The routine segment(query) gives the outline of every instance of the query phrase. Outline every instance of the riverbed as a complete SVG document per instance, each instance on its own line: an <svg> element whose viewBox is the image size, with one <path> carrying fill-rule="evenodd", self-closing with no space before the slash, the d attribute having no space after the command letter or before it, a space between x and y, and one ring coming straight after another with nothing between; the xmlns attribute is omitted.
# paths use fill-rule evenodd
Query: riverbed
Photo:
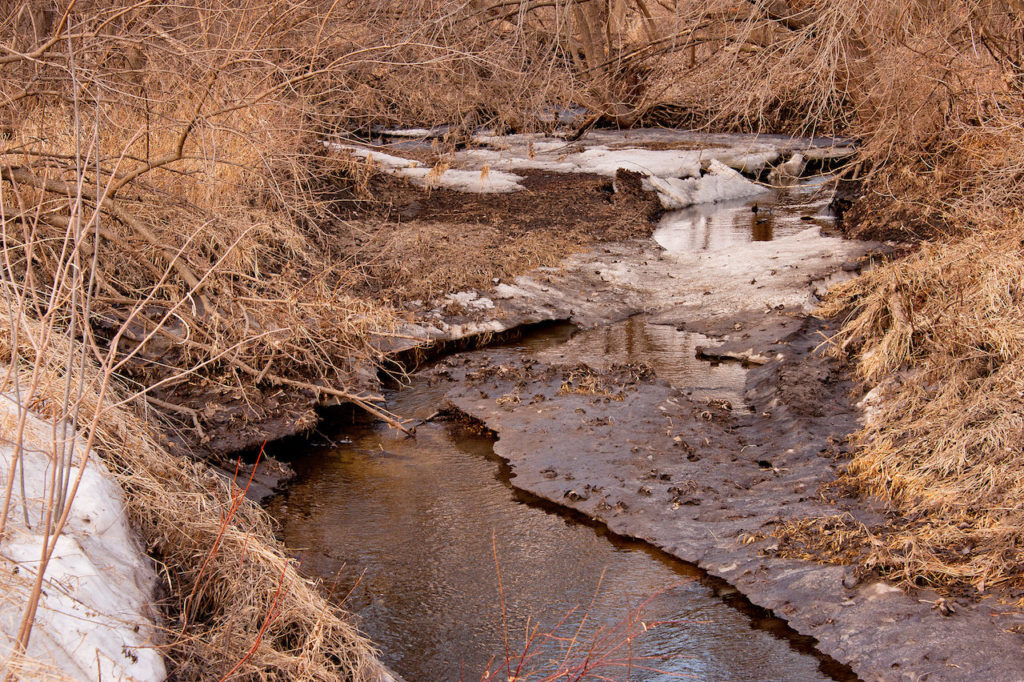
<svg viewBox="0 0 1024 682"><path fill-rule="evenodd" d="M414 439L376 424L321 423L322 445L305 444L276 454L291 461L299 476L270 506L287 542L311 574L322 577L380 645L384 658L411 681L523 677L515 664L525 655L524 671L563 672L589 650L606 679L823 679L956 679L965 668L998 680L1015 680L1024 660L1008 611L991 602L958 602L952 619L933 594L894 587L860 565L819 564L814 554L783 546L788 526L837 518L866 529L881 521L881 510L867 501L825 493L843 466L861 417L848 369L822 351L833 326L810 315L826 290L894 251L892 245L844 240L831 213L833 182L825 175L807 175L851 151L830 140L795 141L737 136L697 140L677 131L598 132L578 144L531 135L484 139L435 166L368 146L336 145L419 189L402 211L448 241L484 222L517 236L523 249L537 244L533 230L556 234L576 203L598 211L577 211L573 234L586 234L586 221L616 229L559 261L509 278L473 276L473 287L405 303L410 321L381 347L413 369L425 353L441 359L387 394L388 408L417 429ZM562 320L577 326L549 327L526 345L452 353ZM442 271L488 262L468 252L473 241L447 252ZM643 226L654 198L663 209L656 225ZM463 216L464 223L434 224L449 214ZM575 187L569 205L558 192Z"/></svg>
<svg viewBox="0 0 1024 682"><path fill-rule="evenodd" d="M618 536L599 523L516 489L507 465L493 453L493 437L458 422L435 419L450 387L426 375L387 394L389 410L417 425L414 440L380 423L323 425L318 438L327 443L287 456L297 476L268 507L282 525L281 535L311 574L324 578L381 649L384 660L408 680L474 680L523 665L524 671L551 673L584 665L609 679L812 680L853 678L849 670L817 652L811 639L799 636L779 619L749 603L729 585L645 543ZM645 368L697 400L711 400L743 410L746 370L740 362L712 362L698 357L700 348L716 344L712 338L640 315L581 331L571 323L552 323L501 350L509 357L560 364L583 364L598 369L625 363ZM654 232L653 244L669 253L706 254L797 235L813 227L830 231L835 225L818 181L788 190L761 191L756 196L665 213Z"/></svg>

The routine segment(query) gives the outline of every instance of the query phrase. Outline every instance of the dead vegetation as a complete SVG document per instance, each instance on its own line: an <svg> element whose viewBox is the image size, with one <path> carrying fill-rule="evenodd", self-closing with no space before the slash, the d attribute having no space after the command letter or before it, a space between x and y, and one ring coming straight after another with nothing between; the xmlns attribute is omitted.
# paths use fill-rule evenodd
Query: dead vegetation
<svg viewBox="0 0 1024 682"><path fill-rule="evenodd" d="M357 367L375 362L374 335L388 334L393 321L388 307L349 294L351 271L316 247L317 223L328 210L314 195L316 175L338 173L322 155L320 122L312 120L302 86L353 56L345 48L318 68L313 53L337 45L319 13L276 3L250 5L64 2L3 4L0 16L0 116L0 222L3 228L2 285L7 323L3 330L4 386L45 417L73 421L118 475L128 494L128 513L163 570L168 592L164 604L168 668L175 678L374 679L379 669L372 649L287 559L265 514L201 464L165 452L152 407L158 404L165 418L194 415L196 411L153 398L156 389L196 382L251 396L271 387L355 401L376 412L374 396L352 378ZM18 658L31 636L43 576L75 493L73 463L55 455L60 474L49 491L52 526L23 615L11 667L31 665ZM5 478L4 521L16 475L13 465Z"/></svg>
<svg viewBox="0 0 1024 682"><path fill-rule="evenodd" d="M366 278L359 290L381 300L403 303L416 300L428 303L456 291L491 288L496 280L510 282L517 276L537 267L555 267L567 256L594 242L626 240L649 236L654 227L651 218L661 210L655 197L642 191L638 174L622 171L615 180L621 191L614 192L612 178L539 172L526 173L523 193L468 195L449 190L412 188L389 178L378 178L370 184L372 195L383 204L381 222L365 221L366 232L338 237ZM634 185L631 193L620 189L628 182Z"/></svg>
<svg viewBox="0 0 1024 682"><path fill-rule="evenodd" d="M445 143L458 144L477 125L520 131L550 127L554 112L576 104L593 113L580 124L667 124L738 130L851 135L862 141L858 160L846 172L866 181L859 212L864 230L938 239L910 258L881 268L839 292L830 311L852 311L837 348L858 358L862 379L889 387L882 411L866 430L848 476L859 489L887 500L895 514L877 558L893 575L924 582L1019 583L1022 366L1021 274L1022 38L1024 10L1016 0L946 0L930 3L757 0L496 0L339 3L316 0L244 3L204 0L183 3L11 0L0 4L0 213L12 372L34 363L57 386L70 369L54 339L68 339L112 381L118 409L101 411L94 431L105 458L119 468L147 543L163 561L173 592L167 613L189 615L167 646L183 677L222 676L255 644L236 675L301 679L365 675L366 649L288 567L260 512L233 499L200 465L170 457L137 425L155 413L184 429L199 428L203 391L227 392L253 408L246 420L265 417L261 395L278 389L357 402L374 411L374 395L355 375L378 359L373 340L395 329L391 308L357 295L372 277L377 293L424 277L413 261L396 268L392 261L422 243L375 229L357 253L329 246L368 227L350 213L348 203L370 187L367 168L324 151L324 136L371 133L373 126L455 124ZM498 248L507 235L482 227L481 251ZM199 396L199 404L160 399L159 390ZM425 290L442 292L454 282L435 272ZM541 240L522 262L541 261L552 245ZM53 332L35 337L22 331L34 323ZM485 280L489 264L470 278Z"/></svg>
<svg viewBox="0 0 1024 682"><path fill-rule="evenodd" d="M897 517L873 545L870 562L897 578L912 583L971 585L981 590L1006 582L1019 586L1024 580L1024 564L1021 560L1024 439L1024 231L1018 216L1011 216L1012 223L977 231L954 243L927 245L901 263L874 271L837 291L828 312L851 308L854 312L836 340L838 352L857 353L859 375L879 396L846 477L853 488L888 502Z"/></svg>
<svg viewBox="0 0 1024 682"><path fill-rule="evenodd" d="M81 348L49 326L25 319L15 335L0 331L0 357L16 369L5 377L3 389L8 396L16 392L40 417L58 420L72 415L90 446L103 455L104 463L126 491L126 513L159 567L159 579L166 589L159 605L163 617L160 649L166 658L168 673L178 679L236 679L377 680L381 671L373 647L328 601L317 585L303 577L274 537L270 516L244 498L245 478L230 483L199 462L168 454L132 406L138 398L116 385L109 367L81 361ZM4 670L28 669L36 679L35 662L16 657L4 663ZM41 368L33 351L46 334L55 336ZM74 503L74 487L65 501ZM68 478L74 483L74 467Z"/></svg>

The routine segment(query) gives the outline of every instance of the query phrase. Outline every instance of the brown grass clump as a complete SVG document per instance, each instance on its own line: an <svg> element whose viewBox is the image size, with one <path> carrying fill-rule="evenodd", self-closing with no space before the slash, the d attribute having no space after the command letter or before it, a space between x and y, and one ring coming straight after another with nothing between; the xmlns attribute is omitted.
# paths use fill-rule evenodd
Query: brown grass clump
<svg viewBox="0 0 1024 682"><path fill-rule="evenodd" d="M911 583L966 583L982 588L1006 582L1019 586L1024 582L1024 567L1019 548L1022 544L1024 481L1024 222L1018 214L1012 224L975 232L957 243L925 246L904 261L879 268L839 288L823 313L833 313L852 308L853 312L835 341L838 350L858 355L858 375L880 394L844 480L861 492L886 500L899 518L882 533L873 561L896 577Z"/></svg>
<svg viewBox="0 0 1024 682"><path fill-rule="evenodd" d="M554 266L580 243L562 234L547 232L533 235L511 234L491 224L431 222L383 227L374 233L365 246L368 257L362 267L383 297L409 301L414 300L431 301L447 293L470 289L487 289L493 286L494 277L508 282L517 275L539 266Z"/></svg>
<svg viewBox="0 0 1024 682"><path fill-rule="evenodd" d="M448 190L415 190L378 179L371 184L379 200L397 209L412 207L413 218L391 217L392 222L363 222L366 232L351 251L354 262L367 277L366 291L379 298L396 302L413 300L430 301L446 294L472 288L489 289L497 278L506 282L537 267L556 267L565 257L595 242L625 240L648 236L653 228L650 218L660 210L657 200L642 191L639 175L624 173L616 180L621 192L613 193L611 179L594 176L573 176L550 173L534 173L526 177L527 191L506 194L469 196ZM631 181L634 192L624 192L620 189Z"/></svg>
<svg viewBox="0 0 1024 682"><path fill-rule="evenodd" d="M351 170L328 160L321 139L329 123L315 114L315 101L336 73L362 62L329 6L211 3L177 5L77 3L58 10L47 5L14 6L0 21L0 37L13 47L0 60L3 130L0 146L0 210L11 277L31 276L42 293L53 283L65 231L78 229L77 244L96 291L88 321L90 336L103 347L131 317L130 329L118 339L120 351L145 346L124 371L151 390L193 383L193 392L220 390L255 401L261 391L282 389L371 403L375 397L353 378L363 366L377 361L373 335L389 333L395 322L387 306L360 299L350 292L359 275L320 247L321 224L333 218L332 204L319 196L320 185L344 179ZM33 303L39 315L46 306L44 292Z"/></svg>

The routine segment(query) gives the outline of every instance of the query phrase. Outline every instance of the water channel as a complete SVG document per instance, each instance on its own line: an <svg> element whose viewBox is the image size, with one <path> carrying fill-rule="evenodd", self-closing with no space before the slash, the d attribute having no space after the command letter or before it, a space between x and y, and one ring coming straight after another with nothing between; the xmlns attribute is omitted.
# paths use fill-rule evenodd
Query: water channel
<svg viewBox="0 0 1024 682"><path fill-rule="evenodd" d="M594 672L612 680L812 680L849 678L846 669L816 653L811 642L794 634L784 623L755 608L726 585L649 546L611 535L607 530L515 490L507 466L493 454L491 438L456 422L428 421L411 440L379 423L324 425L321 436L332 443L274 454L289 460L298 476L267 506L281 524L281 536L307 572L333 585L335 598L358 616L360 627L381 647L383 659L408 681L479 680L489 670L505 681L520 663L539 678L559 670L575 669L588 659ZM570 325L555 325L501 351L530 354L544 360L601 363L643 360L654 367L659 376L702 397L724 398L741 407L745 371L736 364L711 365L693 356L701 337L637 317L609 327L580 332ZM726 248L737 240L766 240L822 220L821 205L776 201L767 224L764 196L756 213L752 201L669 214L654 238L667 248ZM426 419L437 413L445 388L415 376L409 386L388 393L388 409L405 418Z"/></svg>

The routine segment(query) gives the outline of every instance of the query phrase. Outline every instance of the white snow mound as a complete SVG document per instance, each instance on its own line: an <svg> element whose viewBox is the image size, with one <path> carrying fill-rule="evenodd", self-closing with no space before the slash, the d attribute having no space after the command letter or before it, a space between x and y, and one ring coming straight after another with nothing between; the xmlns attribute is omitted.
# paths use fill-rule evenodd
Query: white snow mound
<svg viewBox="0 0 1024 682"><path fill-rule="evenodd" d="M646 181L657 191L663 207L667 209L678 209L697 204L714 203L758 194L767 190L746 178L737 171L713 158L708 164L707 173L703 176L683 179L649 176Z"/></svg>
<svg viewBox="0 0 1024 682"><path fill-rule="evenodd" d="M405 177L415 185L434 188L442 188L471 193L504 193L522 190L521 176L510 173L488 169L468 170L431 168L416 160L404 158L357 146L337 143L328 143L333 150L348 152L360 158L365 158L378 165L384 172Z"/></svg>
<svg viewBox="0 0 1024 682"><path fill-rule="evenodd" d="M47 674L78 680L160 681L167 677L163 659L159 651L151 599L157 580L153 566L142 551L125 518L123 493L101 462L94 455L89 457L63 534L58 539L44 574L43 590L27 652L29 659L52 666ZM86 450L84 440L68 425L45 423L30 412L26 416L23 450L5 535L0 544L0 568L4 598L0 600L0 661L9 660L47 535L41 527L56 452L73 452L72 481L77 474ZM0 395L0 480L6 480L15 457L14 441L19 415L18 403L11 395ZM21 475L24 479L25 499L21 497Z"/></svg>

